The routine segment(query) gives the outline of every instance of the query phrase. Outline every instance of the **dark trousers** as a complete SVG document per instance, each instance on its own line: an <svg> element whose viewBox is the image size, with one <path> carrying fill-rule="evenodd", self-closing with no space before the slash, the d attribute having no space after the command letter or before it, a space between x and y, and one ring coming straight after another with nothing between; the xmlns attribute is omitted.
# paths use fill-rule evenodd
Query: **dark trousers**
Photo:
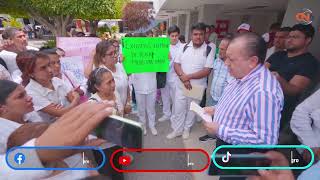
<svg viewBox="0 0 320 180"><path fill-rule="evenodd" d="M103 149L103 151L106 157L106 161L104 166L100 169L97 171L101 174L109 177L113 180L123 180L124 178L123 173L118 172L112 168L111 164L110 163L111 156L113 153L114 152L119 149L122 149L122 147L118 146L114 146L114 147ZM119 157L124 153L120 152L114 156L113 161L114 166L119 169L122 169L122 167L119 163ZM96 151L94 150L93 152L95 160L99 166L102 162L102 156L100 151Z"/></svg>

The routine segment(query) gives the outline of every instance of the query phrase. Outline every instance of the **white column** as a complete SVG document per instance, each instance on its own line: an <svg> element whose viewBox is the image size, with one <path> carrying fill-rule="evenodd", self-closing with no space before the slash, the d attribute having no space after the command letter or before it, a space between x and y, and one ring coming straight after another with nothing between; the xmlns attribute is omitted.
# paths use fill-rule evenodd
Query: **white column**
<svg viewBox="0 0 320 180"><path fill-rule="evenodd" d="M204 8L205 10L205 5L202 5L198 7L198 13L199 11L198 16L198 22L204 22L205 16L205 12Z"/></svg>
<svg viewBox="0 0 320 180"><path fill-rule="evenodd" d="M191 16L191 12L189 11L186 12L186 16L185 31L185 39L187 43L189 40L190 26Z"/></svg>

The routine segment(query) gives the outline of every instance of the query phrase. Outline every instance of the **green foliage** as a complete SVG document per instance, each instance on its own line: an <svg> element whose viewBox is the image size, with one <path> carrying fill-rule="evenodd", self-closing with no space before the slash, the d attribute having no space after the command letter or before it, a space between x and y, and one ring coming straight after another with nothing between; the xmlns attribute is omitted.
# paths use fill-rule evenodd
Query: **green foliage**
<svg viewBox="0 0 320 180"><path fill-rule="evenodd" d="M111 29L106 25L102 27L99 27L97 30L97 34L100 38L105 32L110 32L111 34Z"/></svg>
<svg viewBox="0 0 320 180"><path fill-rule="evenodd" d="M119 32L119 26L115 25L116 26L112 26L111 29L111 33L114 34L118 32Z"/></svg>
<svg viewBox="0 0 320 180"><path fill-rule="evenodd" d="M14 27L20 29L21 29L23 28L23 24L20 22L15 18L10 18L9 21L10 22L4 21L3 22L4 27Z"/></svg>
<svg viewBox="0 0 320 180"><path fill-rule="evenodd" d="M128 0L44 0L5 0L4 2L0 1L0 13L5 13L15 15L27 15L31 13L29 12L34 12L44 17L57 17L69 15L76 18L89 19L87 20L98 19L105 19L120 18L122 8Z"/></svg>
<svg viewBox="0 0 320 180"><path fill-rule="evenodd" d="M52 40L48 40L46 43L45 42L43 47L48 48L55 48L56 46L56 39L50 39Z"/></svg>

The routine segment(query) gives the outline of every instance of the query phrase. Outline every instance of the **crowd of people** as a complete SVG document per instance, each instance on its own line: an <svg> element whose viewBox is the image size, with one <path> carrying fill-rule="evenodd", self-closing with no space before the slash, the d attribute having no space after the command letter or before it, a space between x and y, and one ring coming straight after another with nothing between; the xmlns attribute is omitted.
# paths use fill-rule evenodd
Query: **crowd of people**
<svg viewBox="0 0 320 180"><path fill-rule="evenodd" d="M112 153L121 147L98 138L92 134L104 117L113 114L123 116L130 114L134 103L138 108L138 118L146 135L148 126L153 136L157 136L156 122L170 121L172 132L166 135L167 139L179 138L188 139L197 117L195 112L189 110L191 102L201 105L206 113L212 116L212 122L203 121L204 135L199 140L208 143L214 143L208 140L216 139L216 147L223 145L254 145L303 144L309 146L314 153L316 162L320 159L320 141L316 138L320 133L320 110L317 101L320 97L319 90L299 104L307 92L316 84L318 69L318 60L307 50L314 36L315 31L312 25L297 24L292 27L282 27L277 23L271 25L270 31L262 36L256 34L249 24L244 23L239 26L235 35L227 34L222 39L218 39L213 27L202 23L196 23L191 28L190 42L181 42L184 36L180 34L180 29L175 25L168 28L168 36L170 40L169 70L165 75L164 86L159 88L159 74L152 72L126 74L122 62L126 60L122 55L121 48L117 40L103 40L97 44L91 60L86 66L83 74L88 79L86 87L80 84L72 73L61 69L60 59L65 53L61 48L39 49L29 47L25 33L21 30L14 28L6 28L2 35L4 42L0 47L0 134L1 171L5 172L5 178L18 179L24 176L51 179L74 177L83 178L98 174L98 172L75 173L71 171L61 172L44 171L16 172L5 165L5 152L11 147L23 145L34 146L83 145L95 145L103 148L108 160ZM75 165L82 158L76 152L35 150L26 153L33 158L31 162L38 166L70 167ZM123 179L123 175L113 170L110 164L106 163L99 173L118 179ZM156 121L156 101L157 91L161 92L163 115ZM271 179L277 175L270 172L260 171L261 177ZM310 158L310 154L306 151L300 152L306 163ZM143 37L150 37L154 35L140 33L126 36ZM101 155L97 152L93 152L93 157L97 162L101 162ZM300 178L308 179L308 172L304 172ZM201 99L196 98L185 92L191 91ZM308 170L312 174L319 162ZM286 172L289 178L294 179L294 175ZM113 163L120 169L119 161Z"/></svg>

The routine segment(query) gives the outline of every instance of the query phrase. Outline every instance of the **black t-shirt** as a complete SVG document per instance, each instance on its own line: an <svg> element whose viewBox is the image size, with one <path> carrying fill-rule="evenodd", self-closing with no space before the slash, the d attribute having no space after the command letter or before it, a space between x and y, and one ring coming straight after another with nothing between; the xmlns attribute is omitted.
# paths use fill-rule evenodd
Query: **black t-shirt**
<svg viewBox="0 0 320 180"><path fill-rule="evenodd" d="M318 61L310 53L306 53L293 57L288 57L286 51L281 51L275 53L269 57L267 61L271 64L270 71L275 71L279 73L279 75L289 82L295 75L298 75L306 77L312 80L314 79L318 70ZM289 125L288 121L289 122L291 118L293 112L298 102L300 95L294 96L284 95L284 105L281 118L281 129Z"/></svg>
<svg viewBox="0 0 320 180"><path fill-rule="evenodd" d="M289 81L296 75L304 76L310 79L311 80L315 78L318 68L318 62L314 56L313 57L311 53L306 53L293 57L288 57L286 51L281 51L275 53L269 57L267 61L271 64L270 71L274 71L278 72L280 76Z"/></svg>

